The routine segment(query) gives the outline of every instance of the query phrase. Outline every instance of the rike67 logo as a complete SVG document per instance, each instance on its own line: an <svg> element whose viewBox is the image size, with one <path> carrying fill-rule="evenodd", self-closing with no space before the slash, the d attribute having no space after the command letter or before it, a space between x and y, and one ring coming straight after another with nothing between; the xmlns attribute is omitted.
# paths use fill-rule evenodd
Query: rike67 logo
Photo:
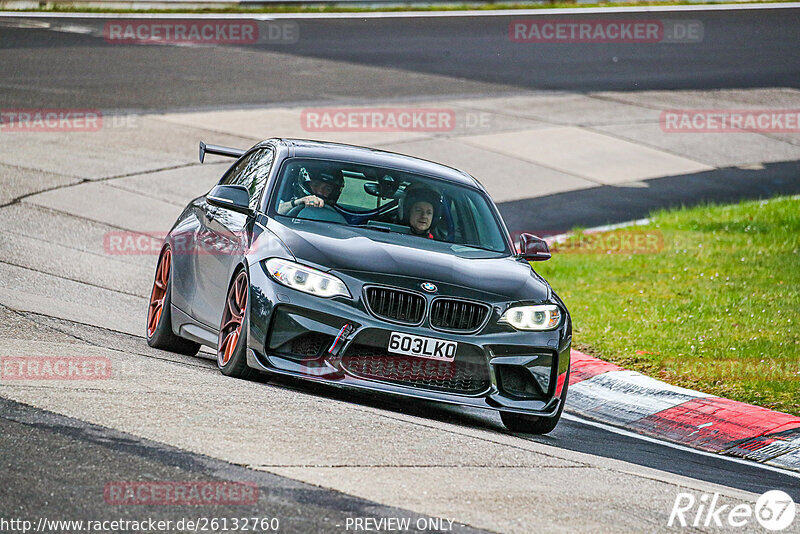
<svg viewBox="0 0 800 534"><path fill-rule="evenodd" d="M772 490L764 493L757 499L754 506L748 502L734 505L722 503L719 494L703 494L698 498L690 493L678 493L668 521L668 527L731 527L736 528L753 527L753 520L768 531L783 531L792 525L796 514L796 505L789 494L779 490Z"/></svg>

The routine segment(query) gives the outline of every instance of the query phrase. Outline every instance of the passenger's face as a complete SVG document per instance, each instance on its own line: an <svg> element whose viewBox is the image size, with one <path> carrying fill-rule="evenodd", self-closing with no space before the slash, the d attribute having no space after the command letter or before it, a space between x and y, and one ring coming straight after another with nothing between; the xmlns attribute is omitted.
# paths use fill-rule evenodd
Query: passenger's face
<svg viewBox="0 0 800 534"><path fill-rule="evenodd" d="M433 205L428 202L420 201L413 204L410 211L409 224L416 232L421 233L427 232L431 225L434 211L433 209Z"/></svg>
<svg viewBox="0 0 800 534"><path fill-rule="evenodd" d="M333 186L329 183L317 180L311 180L310 185L311 189L314 194L323 198L326 199L332 194L333 190Z"/></svg>

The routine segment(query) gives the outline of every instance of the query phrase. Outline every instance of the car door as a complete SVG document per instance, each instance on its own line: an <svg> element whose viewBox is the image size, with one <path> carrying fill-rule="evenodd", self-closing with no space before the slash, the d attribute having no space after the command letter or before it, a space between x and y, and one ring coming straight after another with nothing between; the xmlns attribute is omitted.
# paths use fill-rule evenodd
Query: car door
<svg viewBox="0 0 800 534"><path fill-rule="evenodd" d="M201 203L201 223L198 233L198 247L195 255L196 267L196 287L192 307L192 315L201 322L216 329L218 328L230 279L236 266L249 247L254 216L211 204L204 198ZM259 148L245 155L219 182L223 185L242 185L248 188L250 195L250 207L254 212L258 209L260 198L266 184L274 158L274 151L270 148Z"/></svg>
<svg viewBox="0 0 800 534"><path fill-rule="evenodd" d="M170 244L172 252L172 270L175 275L171 279L171 304L186 314L190 314L196 288L196 264L195 259L196 243L199 231L202 226L202 220L204 213L202 207L204 200L203 196L193 200L187 207L179 218L170 233Z"/></svg>

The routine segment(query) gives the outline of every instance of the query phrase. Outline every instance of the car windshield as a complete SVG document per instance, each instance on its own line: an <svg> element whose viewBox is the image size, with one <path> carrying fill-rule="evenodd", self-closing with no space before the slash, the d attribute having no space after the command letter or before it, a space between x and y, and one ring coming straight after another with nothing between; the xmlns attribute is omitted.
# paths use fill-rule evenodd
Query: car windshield
<svg viewBox="0 0 800 534"><path fill-rule="evenodd" d="M508 252L507 242L489 199L477 190L458 184L398 170L327 160L292 158L284 162L272 199L270 212L274 215L358 227L366 233L371 231L406 235L411 245L418 239L426 239L435 242L449 243L454 251L480 250L501 253Z"/></svg>

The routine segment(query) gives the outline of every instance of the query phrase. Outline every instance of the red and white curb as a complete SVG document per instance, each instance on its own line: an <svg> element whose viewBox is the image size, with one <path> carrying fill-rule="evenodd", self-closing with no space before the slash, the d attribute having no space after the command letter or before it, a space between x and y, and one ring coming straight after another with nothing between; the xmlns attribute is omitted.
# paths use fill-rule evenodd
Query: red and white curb
<svg viewBox="0 0 800 534"><path fill-rule="evenodd" d="M743 458L782 468L800 471L800 417L671 385L576 351L572 351L570 382L567 410L587 418L660 439L714 453Z"/></svg>

